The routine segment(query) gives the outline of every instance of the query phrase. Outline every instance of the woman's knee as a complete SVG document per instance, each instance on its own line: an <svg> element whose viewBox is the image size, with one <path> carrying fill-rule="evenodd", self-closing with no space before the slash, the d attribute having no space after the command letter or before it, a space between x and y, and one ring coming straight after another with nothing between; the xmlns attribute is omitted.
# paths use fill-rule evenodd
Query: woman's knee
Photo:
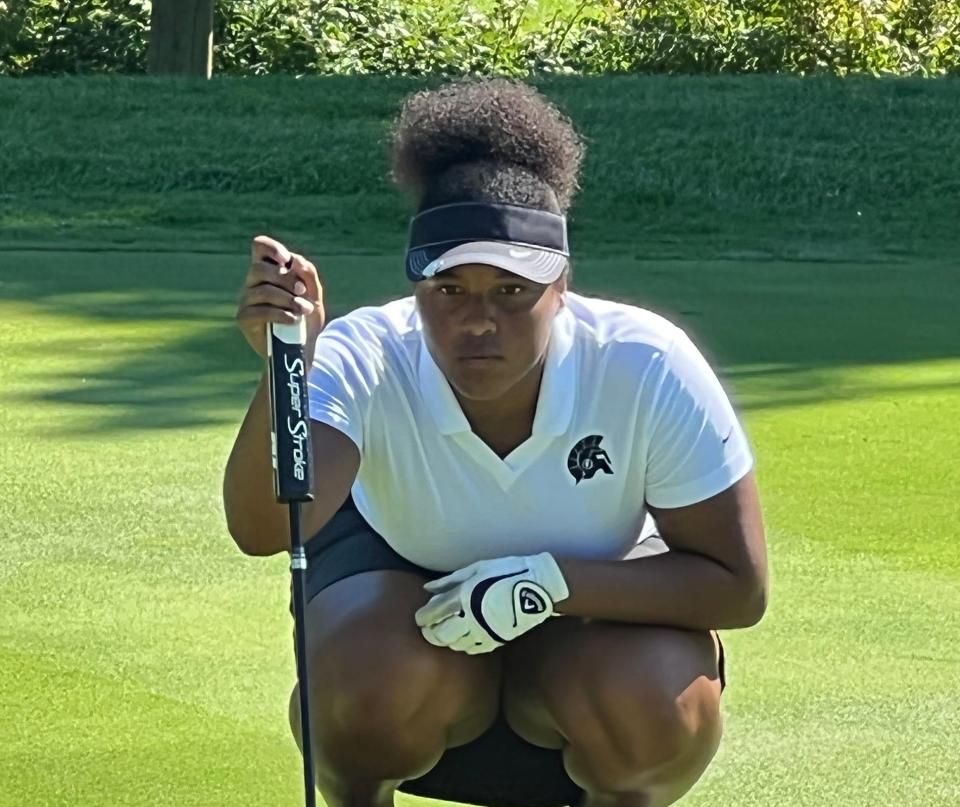
<svg viewBox="0 0 960 807"><path fill-rule="evenodd" d="M316 701L317 718L326 732L372 735L378 733L394 734L410 726L412 722L434 723L439 727L456 718L469 703L469 693L463 682L452 679L438 649L424 643L420 649L405 641L385 637L381 642L351 641L331 652L318 654L310 666L310 694Z"/></svg>
<svg viewBox="0 0 960 807"><path fill-rule="evenodd" d="M607 688L580 703L559 707L558 719L568 737L568 764L575 768L587 790L606 792L624 792L652 786L662 777L688 776L688 768L705 763L713 756L720 741L721 719L712 689L706 679L697 679L677 696L653 683L636 685L629 689Z"/></svg>
<svg viewBox="0 0 960 807"><path fill-rule="evenodd" d="M468 731L470 740L479 735L492 721L496 711L496 683L468 691L439 656L444 650L427 645L421 652L387 646L380 648L372 659L361 643L360 648L345 648L310 666L310 731L319 765L333 775L374 779L406 779L428 772L459 732ZM298 692L295 688L291 701L290 726L299 737L299 705L293 705Z"/></svg>
<svg viewBox="0 0 960 807"><path fill-rule="evenodd" d="M716 751L720 738L719 681L711 676L713 644L708 635L662 629L623 630L595 625L568 629L567 641L558 653L557 664L548 664L552 647L542 647L544 663L555 671L552 675L543 675L526 683L541 711L565 740L565 757L570 774L583 788L595 792L623 792L639 790L659 778L698 777Z"/></svg>
<svg viewBox="0 0 960 807"><path fill-rule="evenodd" d="M423 593L415 579L371 579L382 591L384 601L368 600L368 606L354 611L353 618L344 618L350 609L344 602L336 620L326 618L321 609L331 610L329 601L317 603L308 656L310 727L315 754L323 765L334 769L360 771L369 776L397 775L396 770L411 768L405 776L446 750L450 736L476 724L477 735L494 719L500 669L489 660L470 657L428 644L417 631L412 616L417 604L411 585ZM351 590L364 582L356 578L343 581L331 596L347 597L355 609L361 597ZM299 745L300 725L299 694L295 687L290 703L290 724ZM368 766L382 765L384 771L374 770ZM409 612L409 621L397 615Z"/></svg>

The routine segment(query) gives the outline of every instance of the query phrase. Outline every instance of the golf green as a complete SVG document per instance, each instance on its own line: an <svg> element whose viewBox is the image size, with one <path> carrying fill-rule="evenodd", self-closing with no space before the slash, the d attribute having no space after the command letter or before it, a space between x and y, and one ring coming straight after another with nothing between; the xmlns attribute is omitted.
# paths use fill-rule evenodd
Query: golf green
<svg viewBox="0 0 960 807"><path fill-rule="evenodd" d="M5 251L0 290L2 476L0 592L0 805L179 805L293 805L301 803L301 762L287 726L286 702L294 679L286 556L258 559L242 556L226 532L219 501L223 466L260 369L231 321L247 257L237 254ZM614 255L577 264L578 289L634 301L681 321L715 363L741 412L757 456L771 558L773 595L766 618L754 629L724 633L729 659L725 738L716 760L683 804L755 806L955 805L960 802L960 651L960 552L957 548L960 358L955 316L960 300L954 265L936 260L845 264L759 261L641 261ZM320 255L332 313L406 293L392 255L368 257Z"/></svg>

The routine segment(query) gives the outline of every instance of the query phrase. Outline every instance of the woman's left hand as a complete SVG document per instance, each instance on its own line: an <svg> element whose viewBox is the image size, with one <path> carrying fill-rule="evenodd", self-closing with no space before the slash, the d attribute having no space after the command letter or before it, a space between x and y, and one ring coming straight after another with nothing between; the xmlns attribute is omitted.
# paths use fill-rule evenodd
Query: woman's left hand
<svg viewBox="0 0 960 807"><path fill-rule="evenodd" d="M541 623L554 614L554 604L569 596L568 588L560 568L551 554L546 552L537 555L502 558L477 562L442 578L426 583L424 588L434 595L414 616L425 640L436 646L446 647L473 655L492 651Z"/></svg>

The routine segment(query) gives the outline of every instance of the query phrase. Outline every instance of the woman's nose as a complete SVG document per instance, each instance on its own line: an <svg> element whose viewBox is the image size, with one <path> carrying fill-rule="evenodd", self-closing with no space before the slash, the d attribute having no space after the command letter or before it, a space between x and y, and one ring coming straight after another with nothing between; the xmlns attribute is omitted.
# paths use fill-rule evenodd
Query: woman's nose
<svg viewBox="0 0 960 807"><path fill-rule="evenodd" d="M467 305L463 321L464 330L472 335L479 336L496 330L496 320L494 307L490 301L481 295L472 295Z"/></svg>

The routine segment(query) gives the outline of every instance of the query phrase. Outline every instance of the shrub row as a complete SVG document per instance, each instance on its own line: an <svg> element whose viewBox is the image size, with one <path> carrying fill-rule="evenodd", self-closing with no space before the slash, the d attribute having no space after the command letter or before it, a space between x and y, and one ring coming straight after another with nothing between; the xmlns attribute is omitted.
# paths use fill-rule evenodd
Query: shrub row
<svg viewBox="0 0 960 807"><path fill-rule="evenodd" d="M954 0L657 0L488 0L484 3L459 0L215 0L214 70L225 74L398 74L415 76L494 73L519 76L541 73L730 73L761 72L938 75L960 72L960 4ZM149 0L0 0L0 75L20 76L101 72L136 73L145 71L150 11Z"/></svg>

